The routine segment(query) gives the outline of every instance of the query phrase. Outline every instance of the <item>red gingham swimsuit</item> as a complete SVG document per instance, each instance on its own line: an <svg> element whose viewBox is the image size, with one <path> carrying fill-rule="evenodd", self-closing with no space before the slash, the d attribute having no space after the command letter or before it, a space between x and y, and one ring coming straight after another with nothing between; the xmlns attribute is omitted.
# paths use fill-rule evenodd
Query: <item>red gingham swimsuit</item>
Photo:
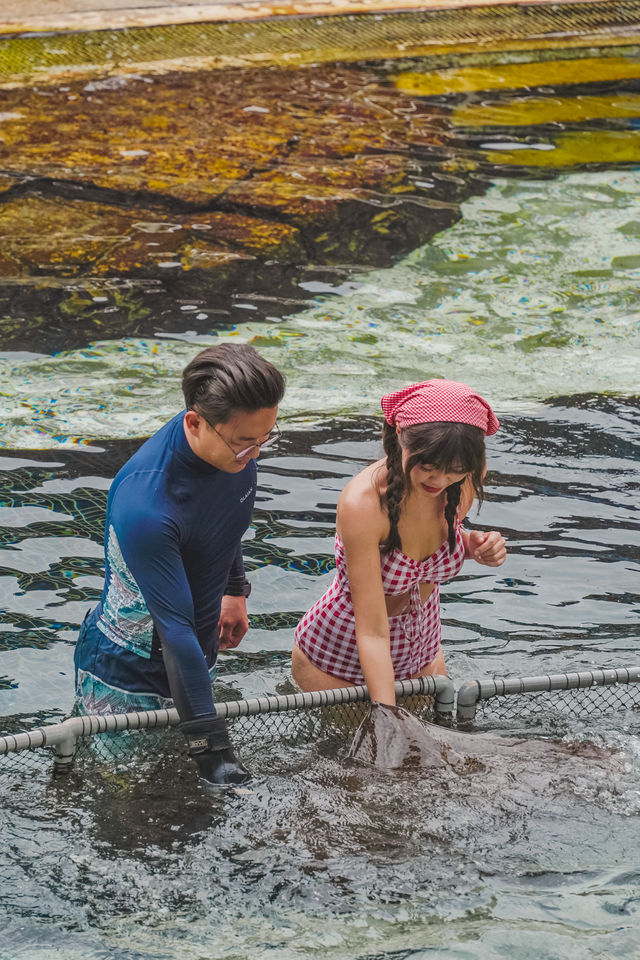
<svg viewBox="0 0 640 960"><path fill-rule="evenodd" d="M409 607L403 613L389 617L391 654L396 680L406 679L416 674L435 658L441 643L440 600L439 584L458 575L464 560L464 543L462 539L461 525L458 520L456 531L456 546L451 556L447 541L431 556L422 561L416 561L397 550L389 554L380 554L383 587L385 595L392 596L409 592ZM315 666L327 673L355 684L364 683L356 642L355 617L347 575L344 545L336 533L335 544L336 576L326 592L310 609L300 621L295 631L295 643ZM424 604L421 600L420 583L434 583L434 588Z"/></svg>

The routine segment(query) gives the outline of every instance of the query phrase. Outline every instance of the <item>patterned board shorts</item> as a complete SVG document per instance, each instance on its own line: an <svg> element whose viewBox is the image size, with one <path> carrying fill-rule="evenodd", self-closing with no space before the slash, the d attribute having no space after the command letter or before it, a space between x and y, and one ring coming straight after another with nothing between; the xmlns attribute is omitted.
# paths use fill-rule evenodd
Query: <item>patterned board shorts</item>
<svg viewBox="0 0 640 960"><path fill-rule="evenodd" d="M95 615L88 614L81 628L77 648L79 655L76 659L76 696L71 716L107 715L167 709L174 707L173 699L156 693L130 690L105 681L86 668L95 661L90 654L94 645L103 643L104 638L95 623ZM124 761L133 757L156 756L166 738L172 735L170 727L148 731L126 730L121 732L92 736L86 747L92 755L103 761ZM215 665L209 671L212 687L218 670Z"/></svg>
<svg viewBox="0 0 640 960"><path fill-rule="evenodd" d="M94 665L96 661L94 654L96 647L105 645L105 638L97 624L96 610L89 613L82 624L78 638L75 659L76 671L74 715L100 714L104 715L173 708L173 698L150 691L133 690L113 682L108 682L95 674L89 667ZM217 667L215 664L209 671L212 686L217 676ZM119 647L113 646L113 661L117 660Z"/></svg>

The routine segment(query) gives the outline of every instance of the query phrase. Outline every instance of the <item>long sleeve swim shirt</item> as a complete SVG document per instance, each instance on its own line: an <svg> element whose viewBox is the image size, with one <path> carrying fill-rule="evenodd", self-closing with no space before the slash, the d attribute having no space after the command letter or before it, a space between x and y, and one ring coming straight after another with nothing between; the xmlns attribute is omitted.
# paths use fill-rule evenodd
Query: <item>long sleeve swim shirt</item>
<svg viewBox="0 0 640 960"><path fill-rule="evenodd" d="M245 577L240 541L250 522L256 492L257 468L254 459L239 473L226 473L205 462L192 451L185 436L181 412L145 443L116 475L109 492L105 532L105 584L95 623L108 642L99 644L89 671L108 685L132 692L145 692L173 698L182 722L202 721L203 727L215 714L209 671L217 659L219 641L218 622L224 593L239 594Z"/></svg>

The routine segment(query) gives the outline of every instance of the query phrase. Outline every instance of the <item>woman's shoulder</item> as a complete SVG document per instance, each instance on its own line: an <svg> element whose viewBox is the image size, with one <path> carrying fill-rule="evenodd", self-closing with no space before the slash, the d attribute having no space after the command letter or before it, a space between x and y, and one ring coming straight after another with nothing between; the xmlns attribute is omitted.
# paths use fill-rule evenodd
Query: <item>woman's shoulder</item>
<svg viewBox="0 0 640 960"><path fill-rule="evenodd" d="M383 460L370 465L350 480L345 486L339 498L337 514L338 524L338 533L343 537L351 530L366 527L369 533L380 534L384 540L384 527L388 522L380 498L380 479L385 477Z"/></svg>

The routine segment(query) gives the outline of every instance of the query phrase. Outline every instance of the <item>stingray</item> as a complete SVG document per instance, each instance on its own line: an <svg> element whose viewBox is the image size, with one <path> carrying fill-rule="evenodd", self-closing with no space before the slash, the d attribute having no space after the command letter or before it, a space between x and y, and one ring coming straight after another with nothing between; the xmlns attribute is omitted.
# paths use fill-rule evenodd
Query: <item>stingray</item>
<svg viewBox="0 0 640 960"><path fill-rule="evenodd" d="M350 759L385 770L433 770L450 768L460 775L483 771L493 758L533 759L538 758L557 759L578 757L613 766L620 755L616 752L586 741L569 742L540 739L524 739L508 738L489 733L467 733L421 721L404 708L373 703L366 717L358 727L348 753Z"/></svg>

